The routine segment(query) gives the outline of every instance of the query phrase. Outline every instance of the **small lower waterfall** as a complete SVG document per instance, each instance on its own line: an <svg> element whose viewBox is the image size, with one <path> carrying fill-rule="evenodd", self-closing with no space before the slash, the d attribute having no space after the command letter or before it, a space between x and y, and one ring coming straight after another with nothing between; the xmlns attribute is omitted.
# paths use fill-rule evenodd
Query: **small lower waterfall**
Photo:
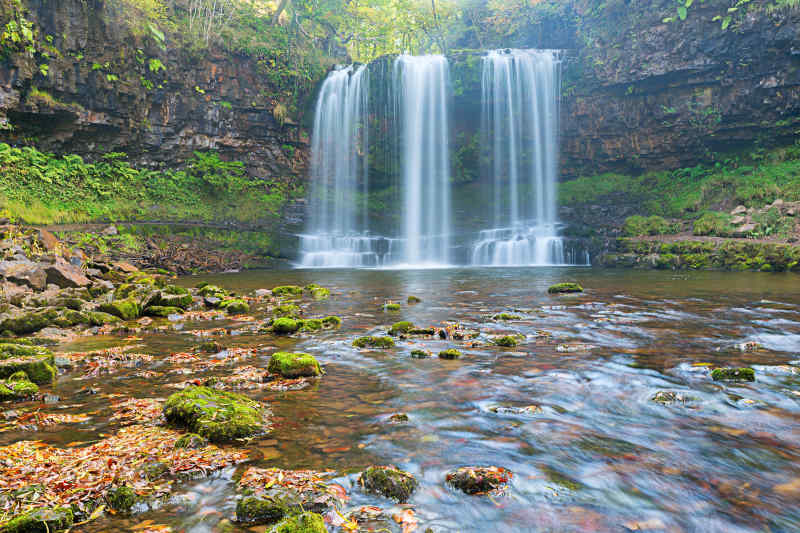
<svg viewBox="0 0 800 533"><path fill-rule="evenodd" d="M447 58L437 55L417 56L401 55L394 62L394 86L400 131L402 182L404 213L403 235L404 239L403 263L411 265L445 265L450 263L450 239L451 233L449 136L448 117L449 71Z"/></svg>
<svg viewBox="0 0 800 533"><path fill-rule="evenodd" d="M488 172L491 178L492 193L492 229L481 231L471 248L470 264L498 266L553 265L567 263L563 241L557 232L556 193L558 158L558 132L560 89L560 57L557 51L523 50L500 50L489 52L482 61L482 138L490 160Z"/></svg>

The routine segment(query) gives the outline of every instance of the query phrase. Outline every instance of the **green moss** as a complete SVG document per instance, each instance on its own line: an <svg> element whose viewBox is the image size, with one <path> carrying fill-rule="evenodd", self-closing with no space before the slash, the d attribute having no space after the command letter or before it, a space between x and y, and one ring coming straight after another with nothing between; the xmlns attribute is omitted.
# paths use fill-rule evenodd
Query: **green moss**
<svg viewBox="0 0 800 533"><path fill-rule="evenodd" d="M274 308L272 312L273 316L277 318L281 317L290 318L298 318L301 316L301 312L300 308L296 305L292 304L283 304Z"/></svg>
<svg viewBox="0 0 800 533"><path fill-rule="evenodd" d="M134 299L128 298L130 299L118 300L103 304L98 307L99 311L113 315L123 320L133 320L139 317L141 313L141 309L138 303ZM148 304L151 305L162 305L160 304Z"/></svg>
<svg viewBox="0 0 800 533"><path fill-rule="evenodd" d="M186 288L173 285L168 285L161 290L156 292L150 296L145 307L154 306L175 307L179 307L183 309L187 309L192 305L193 301L192 296Z"/></svg>
<svg viewBox="0 0 800 533"><path fill-rule="evenodd" d="M191 386L170 396L165 403L163 410L165 418L171 423L182 426L193 432L214 442L222 442L254 435L266 431L265 415L264 408L258 403L242 395L201 386Z"/></svg>
<svg viewBox="0 0 800 533"><path fill-rule="evenodd" d="M302 325L300 329L302 331L306 331L313 332L321 330L323 327L323 323L322 319L305 319L300 321Z"/></svg>
<svg viewBox="0 0 800 533"><path fill-rule="evenodd" d="M401 310L401 308L400 304L394 303L387 303L385 304L384 305L384 309L385 311L396 312Z"/></svg>
<svg viewBox="0 0 800 533"><path fill-rule="evenodd" d="M339 328L342 324L342 319L337 316L328 316L322 319L323 327L333 329Z"/></svg>
<svg viewBox="0 0 800 533"><path fill-rule="evenodd" d="M15 334L22 335L34 333L50 325L59 315L58 311L54 309L45 309L47 310L25 313L12 318L7 318L0 323L0 331L10 331Z"/></svg>
<svg viewBox="0 0 800 533"><path fill-rule="evenodd" d="M494 339L494 343L499 346L504 347L514 347L518 345L519 341L518 337L509 335L507 336L502 336Z"/></svg>
<svg viewBox="0 0 800 533"><path fill-rule="evenodd" d="M225 309L228 314L244 314L249 312L250 308L249 304L245 301L241 299L233 299L229 300L226 300L220 303L219 308Z"/></svg>
<svg viewBox="0 0 800 533"><path fill-rule="evenodd" d="M329 298L330 294L329 289L320 286L316 284L309 284L304 287L304 290L311 293L312 297L316 300L323 300Z"/></svg>
<svg viewBox="0 0 800 533"><path fill-rule="evenodd" d="M87 313L89 324L93 326L102 326L108 324L119 322L120 318L114 315L104 312L96 311Z"/></svg>
<svg viewBox="0 0 800 533"><path fill-rule="evenodd" d="M144 311L145 316L165 318L169 317L171 315L180 315L184 314L184 310L178 307L166 306L148 306Z"/></svg>
<svg viewBox="0 0 800 533"><path fill-rule="evenodd" d="M215 285L206 284L197 291L198 295L205 297L215 297L223 299L227 296L227 291Z"/></svg>
<svg viewBox="0 0 800 533"><path fill-rule="evenodd" d="M419 297L412 295L407 297L407 303L410 305L418 304L422 301Z"/></svg>
<svg viewBox="0 0 800 533"><path fill-rule="evenodd" d="M290 285L285 286L279 286L272 289L272 294L277 297L295 297L303 295L303 288L298 286Z"/></svg>
<svg viewBox="0 0 800 533"><path fill-rule="evenodd" d="M274 333L280 335L286 335L294 333L300 329L302 322L291 318L282 317L274 320L271 327Z"/></svg>
<svg viewBox="0 0 800 533"><path fill-rule="evenodd" d="M208 444L208 440L201 436L193 433L189 433L180 437L175 443L174 447L177 449L197 449L206 447Z"/></svg>
<svg viewBox="0 0 800 533"><path fill-rule="evenodd" d="M571 282L565 282L552 285L548 288L548 293L552 294L569 293L576 293L583 292L583 288L579 284Z"/></svg>
<svg viewBox="0 0 800 533"><path fill-rule="evenodd" d="M273 374L279 374L286 378L308 377L321 375L322 371L320 365L314 357L308 354L304 353L277 352L272 355L268 367L268 371Z"/></svg>
<svg viewBox="0 0 800 533"><path fill-rule="evenodd" d="M413 322L408 321L401 321L393 324L389 331L389 335L396 336L407 333L414 328Z"/></svg>
<svg viewBox="0 0 800 533"><path fill-rule="evenodd" d="M318 514L310 512L304 512L304 513L284 519L269 531L272 533L327 533L328 529L326 527L322 516Z"/></svg>
<svg viewBox="0 0 800 533"><path fill-rule="evenodd" d="M0 528L0 533L54 533L65 530L73 525L74 519L73 511L68 507L56 507L54 508L41 508L17 515Z"/></svg>
<svg viewBox="0 0 800 533"><path fill-rule="evenodd" d="M66 309L55 319L52 321L52 325L64 328L68 328L76 326L80 324L89 324L89 317L84 313L70 309Z"/></svg>
<svg viewBox="0 0 800 533"><path fill-rule="evenodd" d="M138 498L135 492L132 488L125 485L121 485L110 489L106 495L106 501L111 509L119 513L130 513Z"/></svg>
<svg viewBox="0 0 800 533"><path fill-rule="evenodd" d="M279 499L265 498L260 498L252 497L246 497L238 501L236 507L236 515L237 521L243 524L252 525L266 524L273 523L281 519L287 514L293 510L290 504Z"/></svg>
<svg viewBox="0 0 800 533"><path fill-rule="evenodd" d="M680 228L666 221L663 217L656 215L651 216L646 218L639 215L635 215L627 218L624 223L623 228L623 234L630 237L652 235L659 235L676 233Z"/></svg>
<svg viewBox="0 0 800 533"><path fill-rule="evenodd" d="M359 483L363 486L366 491L384 496L388 498L394 499L401 503L406 502L417 487L418 484L415 478L410 473L388 467L378 466L368 468L362 473L359 479Z"/></svg>
<svg viewBox="0 0 800 533"><path fill-rule="evenodd" d="M728 367L724 368L717 368L712 371L711 374L712 379L716 381L755 381L755 371L751 368L747 367L739 368L733 368Z"/></svg>
<svg viewBox="0 0 800 533"><path fill-rule="evenodd" d="M512 314L506 313L500 313L493 316L494 321L495 320L504 321L516 320L520 320L522 317L519 315Z"/></svg>
<svg viewBox="0 0 800 533"><path fill-rule="evenodd" d="M439 352L438 357L442 359L456 359L461 358L462 354L459 350L451 349L444 350Z"/></svg>
<svg viewBox="0 0 800 533"><path fill-rule="evenodd" d="M431 353L424 350L418 349L414 349L416 350L412 350L410 354L412 358L422 359L429 358L433 355Z"/></svg>
<svg viewBox="0 0 800 533"><path fill-rule="evenodd" d="M432 327L426 328L413 328L408 331L408 335L417 335L432 336L436 334L436 329Z"/></svg>
<svg viewBox="0 0 800 533"><path fill-rule="evenodd" d="M20 371L14 373L6 379L5 383L0 383L0 400L4 401L11 400L15 400L32 397L39 392L39 387L30 380L25 372Z"/></svg>
<svg viewBox="0 0 800 533"><path fill-rule="evenodd" d="M390 337L384 336L363 336L353 340L353 346L360 348L365 348L369 347L374 348L383 348L381 349L391 348L395 346L394 340Z"/></svg>
<svg viewBox="0 0 800 533"><path fill-rule="evenodd" d="M46 384L52 383L57 372L53 365L54 359L53 353L43 347L13 344L0 344L0 378L7 378L23 371L33 383Z"/></svg>

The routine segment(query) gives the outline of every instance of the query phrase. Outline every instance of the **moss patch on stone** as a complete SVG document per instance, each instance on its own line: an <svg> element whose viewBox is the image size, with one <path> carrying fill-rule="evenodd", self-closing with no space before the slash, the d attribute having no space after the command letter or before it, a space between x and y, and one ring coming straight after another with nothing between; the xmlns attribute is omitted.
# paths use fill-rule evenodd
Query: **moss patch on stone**
<svg viewBox="0 0 800 533"><path fill-rule="evenodd" d="M106 501L111 509L119 513L130 513L138 498L133 488L126 485L121 485L110 489L106 495Z"/></svg>
<svg viewBox="0 0 800 533"><path fill-rule="evenodd" d="M725 368L716 368L711 372L711 376L714 381L755 381L755 373L754 369L748 367L738 368L733 368L727 367Z"/></svg>
<svg viewBox="0 0 800 533"><path fill-rule="evenodd" d="M414 349L416 350L412 350L410 354L412 358L422 359L429 358L433 355L429 352L424 350L418 349Z"/></svg>
<svg viewBox="0 0 800 533"><path fill-rule="evenodd" d="M506 335L493 339L494 344L498 346L505 347L516 347L520 341L519 337L511 335Z"/></svg>
<svg viewBox="0 0 800 533"><path fill-rule="evenodd" d="M395 346L394 340L390 337L384 336L363 336L356 338L353 342L353 346L360 348L379 348L384 349L391 348Z"/></svg>
<svg viewBox="0 0 800 533"><path fill-rule="evenodd" d="M272 355L268 367L268 371L273 374L279 374L286 378L309 377L318 376L322 374L322 370L319 364L315 358L309 354L303 353L277 352Z"/></svg>
<svg viewBox="0 0 800 533"><path fill-rule="evenodd" d="M460 358L463 354L458 350L454 349L450 349L444 350L439 352L438 357L441 359L446 359L451 360Z"/></svg>
<svg viewBox="0 0 800 533"><path fill-rule="evenodd" d="M274 320L271 327L274 333L280 335L288 335L296 332L302 327L302 322L288 317L282 317Z"/></svg>
<svg viewBox="0 0 800 533"><path fill-rule="evenodd" d="M324 327L332 329L339 328L342 324L342 319L337 316L328 316L322 319Z"/></svg>
<svg viewBox="0 0 800 533"><path fill-rule="evenodd" d="M417 487L418 483L414 477L410 473L390 467L380 466L374 466L365 470L359 478L359 482L364 488L368 492L390 498L402 503L406 502Z"/></svg>
<svg viewBox="0 0 800 533"><path fill-rule="evenodd" d="M312 297L316 300L323 300L329 298L330 294L329 289L323 287L317 284L309 284L304 287L304 290L310 293Z"/></svg>
<svg viewBox="0 0 800 533"><path fill-rule="evenodd" d="M303 288L298 286L292 285L287 285L285 286L279 286L272 289L272 294L277 297L293 297L302 296L303 292Z"/></svg>
<svg viewBox="0 0 800 533"><path fill-rule="evenodd" d="M15 334L22 335L34 333L48 326L60 316L56 309L44 309L46 310L25 313L3 320L0 324L0 331L10 331Z"/></svg>
<svg viewBox="0 0 800 533"><path fill-rule="evenodd" d="M177 307L184 309L188 309L193 304L193 297L186 288L173 285L169 285L151 295L145 307L154 306Z"/></svg>
<svg viewBox="0 0 800 533"><path fill-rule="evenodd" d="M248 303L244 300L240 299L229 299L224 301L220 303L219 308L225 309L228 314L244 314L250 312L250 307Z"/></svg>
<svg viewBox="0 0 800 533"><path fill-rule="evenodd" d="M301 312L300 308L296 305L292 304L283 304L274 308L272 312L273 316L277 318L283 317L288 318L298 318L301 316Z"/></svg>
<svg viewBox="0 0 800 533"><path fill-rule="evenodd" d="M189 433L180 437L175 443L174 447L177 449L198 449L206 447L208 444L208 440L201 436L193 433Z"/></svg>
<svg viewBox="0 0 800 533"><path fill-rule="evenodd" d="M270 531L270 533L327 533L328 529L326 527L322 516L318 514L310 512L304 512L304 513L287 518L278 523Z"/></svg>
<svg viewBox="0 0 800 533"><path fill-rule="evenodd" d="M151 306L146 308L143 314L146 316L163 318L167 318L171 315L180 315L184 313L184 310L178 307L170 306Z"/></svg>
<svg viewBox="0 0 800 533"><path fill-rule="evenodd" d="M241 394L217 390L202 386L191 386L170 396L164 404L163 413L168 422L184 427L213 442L222 442L247 437L264 432L267 428L265 407Z"/></svg>
<svg viewBox="0 0 800 533"><path fill-rule="evenodd" d="M74 519L73 511L68 507L56 507L54 508L41 508L17 515L0 528L0 533L54 533L65 530L73 525Z"/></svg>
<svg viewBox="0 0 800 533"><path fill-rule="evenodd" d="M412 295L407 297L407 303L410 305L418 304L422 301L419 297Z"/></svg>
<svg viewBox="0 0 800 533"><path fill-rule="evenodd" d="M137 319L141 314L141 308L137 301L129 297L128 299L118 300L100 305L98 309L99 311L113 315L125 321ZM151 304L154 305L162 305L160 304Z"/></svg>
<svg viewBox="0 0 800 533"><path fill-rule="evenodd" d="M33 397L39 392L39 387L30 380L25 372L19 371L8 377L5 382L0 383L0 401L17 400Z"/></svg>
<svg viewBox="0 0 800 533"><path fill-rule="evenodd" d="M90 325L95 326L101 326L118 322L120 322L120 318L114 315L105 312L99 311L88 312L87 314Z"/></svg>
<svg viewBox="0 0 800 533"><path fill-rule="evenodd" d="M548 288L548 293L552 294L573 293L578 293L583 292L583 288L577 283L571 282L565 282L552 285Z"/></svg>
<svg viewBox="0 0 800 533"><path fill-rule="evenodd" d="M254 525L274 523L284 517L293 508L290 504L279 499L261 498L250 496L238 501L236 507L236 517L238 522L250 525Z"/></svg>
<svg viewBox="0 0 800 533"><path fill-rule="evenodd" d="M49 384L54 380L56 373L54 365L54 357L51 351L43 347L17 344L0 344L0 378L8 378L20 372L24 372L33 383L40 384Z"/></svg>
<svg viewBox="0 0 800 533"><path fill-rule="evenodd" d="M384 310L387 311L393 312L397 312L401 310L401 308L400 304L389 302L391 303L388 303L384 304Z"/></svg>
<svg viewBox="0 0 800 533"><path fill-rule="evenodd" d="M407 333L414 328L413 322L408 321L399 321L392 325L389 331L389 335L395 336Z"/></svg>

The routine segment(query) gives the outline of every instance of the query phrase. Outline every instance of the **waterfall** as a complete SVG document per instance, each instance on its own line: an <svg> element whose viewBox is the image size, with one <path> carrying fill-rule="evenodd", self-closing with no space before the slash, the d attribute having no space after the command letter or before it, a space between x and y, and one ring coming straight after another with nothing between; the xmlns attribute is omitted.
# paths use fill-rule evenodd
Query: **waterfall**
<svg viewBox="0 0 800 533"><path fill-rule="evenodd" d="M556 191L558 168L558 144L560 81L560 57L558 52L542 50L499 50L489 52L482 60L481 90L482 94L482 139L490 160L488 171L491 181L491 229L481 231L471 249L470 262L476 265L509 266L565 264L566 260L563 241L557 232Z"/></svg>
<svg viewBox="0 0 800 533"><path fill-rule="evenodd" d="M379 262L378 249L380 238L369 236L365 198L368 185L367 173L368 131L366 120L368 109L369 75L366 65L352 66L332 71L323 83L317 102L312 135L311 192L309 207L309 231L300 237L300 267L358 267L377 266Z"/></svg>
<svg viewBox="0 0 800 533"><path fill-rule="evenodd" d="M450 263L450 239L451 235L449 129L448 122L449 68L447 58L439 55L414 56L402 55L395 60L393 82L399 131L403 201L403 243L402 263L415 266L446 265Z"/></svg>

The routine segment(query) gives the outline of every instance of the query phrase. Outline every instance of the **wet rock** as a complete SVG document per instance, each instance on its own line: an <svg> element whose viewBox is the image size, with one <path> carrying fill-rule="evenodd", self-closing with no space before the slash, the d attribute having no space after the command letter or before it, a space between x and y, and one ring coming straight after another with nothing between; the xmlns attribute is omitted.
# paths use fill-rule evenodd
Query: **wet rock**
<svg viewBox="0 0 800 533"><path fill-rule="evenodd" d="M578 293L583 292L583 288L579 284L571 282L565 282L552 285L548 288L548 293L553 294L574 293Z"/></svg>
<svg viewBox="0 0 800 533"><path fill-rule="evenodd" d="M447 474L446 479L447 483L469 495L477 495L486 494L502 490L512 477L512 473L506 469L499 467L461 467L454 471Z"/></svg>
<svg viewBox="0 0 800 533"><path fill-rule="evenodd" d="M505 313L500 313L493 316L493 319L499 321L504 321L519 320L522 318L520 315Z"/></svg>
<svg viewBox="0 0 800 533"><path fill-rule="evenodd" d="M0 382L0 401L20 400L33 397L37 394L39 390L37 385L30 381L26 373L21 371L13 374L7 378L4 382Z"/></svg>
<svg viewBox="0 0 800 533"><path fill-rule="evenodd" d="M100 311L86 313L91 326L103 326L109 324L120 322L121 319L119 317L112 314Z"/></svg>
<svg viewBox="0 0 800 533"><path fill-rule="evenodd" d="M51 508L41 508L16 515L3 526L0 529L0 533L54 533L66 530L72 526L74 521L73 511L68 507L55 507Z"/></svg>
<svg viewBox="0 0 800 533"><path fill-rule="evenodd" d="M138 302L132 298L126 298L128 299L117 300L108 303L102 304L98 307L99 311L113 315L123 320L134 320L140 316L141 312L141 308Z"/></svg>
<svg viewBox="0 0 800 533"><path fill-rule="evenodd" d="M436 328L430 327L425 328L413 328L408 331L408 335L413 336L434 336L437 332Z"/></svg>
<svg viewBox="0 0 800 533"><path fill-rule="evenodd" d="M244 314L249 312L250 308L249 304L245 301L241 299L227 299L229 300L224 300L219 304L219 308L223 309L229 314Z"/></svg>
<svg viewBox="0 0 800 533"><path fill-rule="evenodd" d="M442 359L452 360L460 358L463 354L458 350L454 349L450 349L444 350L439 352L438 357Z"/></svg>
<svg viewBox="0 0 800 533"><path fill-rule="evenodd" d="M524 415L528 416L542 413L543 411L541 407L537 405L521 406L523 407L515 406L507 406L499 405L490 407L489 411L497 414L506 415Z"/></svg>
<svg viewBox="0 0 800 533"><path fill-rule="evenodd" d="M18 344L0 343L0 378L8 378L19 372L24 372L31 381L37 384L49 384L54 380L56 373L53 353L42 347Z"/></svg>
<svg viewBox="0 0 800 533"><path fill-rule="evenodd" d="M409 422L409 418L407 414L405 413L395 413L390 416L388 420L392 423L404 423Z"/></svg>
<svg viewBox="0 0 800 533"><path fill-rule="evenodd" d="M353 346L360 348L375 348L384 349L393 348L395 345L394 341L391 337L385 336L363 336L356 338L353 342Z"/></svg>
<svg viewBox="0 0 800 533"><path fill-rule="evenodd" d="M89 291L92 297L96 297L114 290L114 285L111 281L105 280L97 280L89 287Z"/></svg>
<svg viewBox="0 0 800 533"><path fill-rule="evenodd" d="M154 317L167 318L172 315L180 315L184 314L184 310L178 307L166 306L150 306L145 309L144 314L145 316Z"/></svg>
<svg viewBox="0 0 800 533"><path fill-rule="evenodd" d="M110 489L107 493L105 498L109 508L119 513L128 514L130 513L138 498L135 492L132 488L125 485L121 485Z"/></svg>
<svg viewBox="0 0 800 533"><path fill-rule="evenodd" d="M760 344L754 341L747 341L749 342L739 343L734 346L738 350L742 352L755 352L761 349L762 347Z"/></svg>
<svg viewBox="0 0 800 533"><path fill-rule="evenodd" d="M301 312L300 308L296 305L292 304L283 304L275 307L272 311L273 316L277 318L298 318L301 316Z"/></svg>
<svg viewBox="0 0 800 533"><path fill-rule="evenodd" d="M265 432L268 428L266 409L260 404L240 394L217 390L202 386L191 386L170 396L164 404L163 413L168 422L181 426L213 442L223 442L246 437Z"/></svg>
<svg viewBox="0 0 800 533"><path fill-rule="evenodd" d="M208 444L208 440L201 436L193 433L189 433L179 438L175 443L175 449L198 449L206 447Z"/></svg>
<svg viewBox="0 0 800 533"><path fill-rule="evenodd" d="M34 333L50 325L59 315L58 311L54 309L44 309L46 310L22 313L6 319L0 322L0 331L10 331L18 335L22 335Z"/></svg>
<svg viewBox="0 0 800 533"><path fill-rule="evenodd" d="M47 283L51 283L56 285L61 288L66 288L85 287L89 286L93 283L82 273L80 269L58 257L54 264L50 265L45 268Z"/></svg>
<svg viewBox="0 0 800 533"><path fill-rule="evenodd" d="M276 297L297 297L302 296L303 292L303 288L298 286L290 285L285 286L279 286L272 289L272 294Z"/></svg>
<svg viewBox="0 0 800 533"><path fill-rule="evenodd" d="M302 323L300 330L304 332L315 332L323 329L323 323L322 319L305 319L300 321L301 325Z"/></svg>
<svg viewBox="0 0 800 533"><path fill-rule="evenodd" d="M273 527L269 533L327 533L328 530L321 515L310 512L304 512L301 514L284 519Z"/></svg>
<svg viewBox="0 0 800 533"><path fill-rule="evenodd" d="M219 299L223 299L228 296L228 292L225 290L215 285L205 285L199 288L197 292L198 295L204 297L215 297Z"/></svg>
<svg viewBox="0 0 800 533"><path fill-rule="evenodd" d="M422 301L419 297L412 295L407 297L407 303L410 305L414 305L419 303Z"/></svg>
<svg viewBox="0 0 800 533"><path fill-rule="evenodd" d="M213 308L217 308L222 301L219 297L210 296L208 297L204 297L204 303L206 307Z"/></svg>
<svg viewBox="0 0 800 533"><path fill-rule="evenodd" d="M271 328L274 333L278 335L287 335L292 334L298 331L302 325L302 322L288 317L283 317L277 318L273 321Z"/></svg>
<svg viewBox="0 0 800 533"><path fill-rule="evenodd" d="M556 349L557 352L562 353L587 352L591 350L595 347L593 345L583 344L559 344Z"/></svg>
<svg viewBox="0 0 800 533"><path fill-rule="evenodd" d="M396 500L400 503L406 502L417 487L418 483L411 473L407 472L390 467L384 466L373 466L364 471L359 478L359 482L366 491L375 494Z"/></svg>
<svg viewBox="0 0 800 533"><path fill-rule="evenodd" d="M387 311L393 312L397 312L401 310L401 308L400 304L390 302L385 304L384 305L384 310Z"/></svg>
<svg viewBox="0 0 800 533"><path fill-rule="evenodd" d="M342 319L337 316L328 316L322 319L323 327L329 329L334 329L339 328L342 324Z"/></svg>
<svg viewBox="0 0 800 533"><path fill-rule="evenodd" d="M412 350L410 354L412 358L420 359L424 359L432 357L431 353L427 351L419 349L414 349L416 350Z"/></svg>
<svg viewBox="0 0 800 533"><path fill-rule="evenodd" d="M193 304L193 298L186 288L170 285L152 294L145 305L145 308L152 306L177 307L184 309L188 309Z"/></svg>
<svg viewBox="0 0 800 533"><path fill-rule="evenodd" d="M711 372L711 376L714 381L755 381L755 371L751 368L747 367L741 368L734 368L726 367L724 368L716 368Z"/></svg>
<svg viewBox="0 0 800 533"><path fill-rule="evenodd" d="M663 405L670 405L674 403L685 403L693 399L684 395L673 391L657 391L650 399L654 402L659 403Z"/></svg>
<svg viewBox="0 0 800 533"><path fill-rule="evenodd" d="M494 338L492 342L498 346L505 347L516 347L521 341L520 336L512 335L507 335Z"/></svg>
<svg viewBox="0 0 800 533"><path fill-rule="evenodd" d="M413 322L405 321L401 321L393 324L388 332L389 335L393 336L397 336L407 333L414 328Z"/></svg>
<svg viewBox="0 0 800 533"><path fill-rule="evenodd" d="M11 261L0 261L0 277L4 277L9 281L20 285L24 285L34 290L39 291L44 290L47 284L47 274L41 266L29 262Z"/></svg>
<svg viewBox="0 0 800 533"><path fill-rule="evenodd" d="M323 373L319 364L315 358L309 354L301 353L277 352L272 355L268 367L268 371L272 374L279 374L285 378L291 378L319 376Z"/></svg>
<svg viewBox="0 0 800 533"><path fill-rule="evenodd" d="M329 298L330 294L329 289L320 286L316 284L310 284L306 286L305 285L304 290L310 293L313 298L318 301L323 300Z"/></svg>

